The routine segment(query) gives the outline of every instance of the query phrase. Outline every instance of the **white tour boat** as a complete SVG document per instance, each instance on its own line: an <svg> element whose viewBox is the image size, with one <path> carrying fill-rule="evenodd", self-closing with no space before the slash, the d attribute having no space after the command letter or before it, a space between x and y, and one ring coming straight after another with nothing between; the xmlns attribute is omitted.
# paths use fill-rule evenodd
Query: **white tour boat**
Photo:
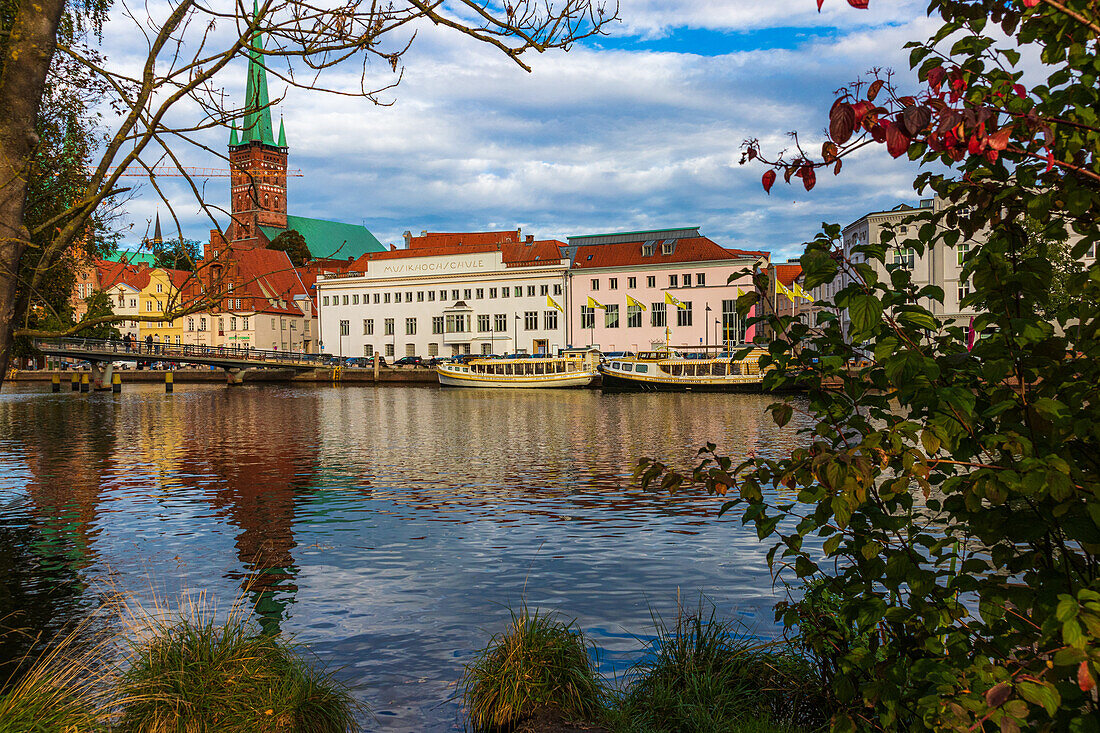
<svg viewBox="0 0 1100 733"><path fill-rule="evenodd" d="M696 391L701 392L758 391L762 389L763 373L759 366L759 358L767 352L756 348L743 359L737 360L729 354L689 356L671 349L662 349L614 359L600 366L603 391Z"/></svg>
<svg viewBox="0 0 1100 733"><path fill-rule="evenodd" d="M438 365L436 369L441 386L493 388L582 388L591 386L598 377L599 352L595 350L568 350L557 356L543 356L504 358L477 358L461 363L447 363Z"/></svg>

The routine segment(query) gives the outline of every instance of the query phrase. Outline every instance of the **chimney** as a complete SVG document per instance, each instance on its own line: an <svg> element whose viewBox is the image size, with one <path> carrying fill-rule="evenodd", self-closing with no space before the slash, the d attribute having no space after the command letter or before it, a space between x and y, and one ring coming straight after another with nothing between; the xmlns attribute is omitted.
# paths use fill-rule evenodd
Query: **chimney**
<svg viewBox="0 0 1100 733"><path fill-rule="evenodd" d="M534 236L530 234L529 233L526 237L525 242L528 246L529 245L533 244L534 240Z"/></svg>
<svg viewBox="0 0 1100 733"><path fill-rule="evenodd" d="M390 251L396 251L397 249L396 245L394 244L390 244Z"/></svg>
<svg viewBox="0 0 1100 733"><path fill-rule="evenodd" d="M405 248L409 248L411 244L411 237L412 239L411 231L406 230L403 234L403 236L405 243Z"/></svg>

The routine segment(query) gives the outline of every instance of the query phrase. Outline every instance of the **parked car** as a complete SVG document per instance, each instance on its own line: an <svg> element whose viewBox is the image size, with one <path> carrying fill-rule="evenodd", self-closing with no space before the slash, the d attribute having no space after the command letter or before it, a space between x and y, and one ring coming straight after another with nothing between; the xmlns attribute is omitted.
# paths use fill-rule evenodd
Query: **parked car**
<svg viewBox="0 0 1100 733"><path fill-rule="evenodd" d="M393 366L424 366L424 360L419 356L405 356L395 361Z"/></svg>
<svg viewBox="0 0 1100 733"><path fill-rule="evenodd" d="M433 367L445 363L449 362L451 360L449 358L440 356L436 356L429 359L426 366Z"/></svg>

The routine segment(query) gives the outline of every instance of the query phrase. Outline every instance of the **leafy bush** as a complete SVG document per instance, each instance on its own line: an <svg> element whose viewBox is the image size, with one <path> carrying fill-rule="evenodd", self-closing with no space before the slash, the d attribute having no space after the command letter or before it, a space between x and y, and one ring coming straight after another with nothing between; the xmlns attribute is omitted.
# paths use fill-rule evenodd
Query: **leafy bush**
<svg viewBox="0 0 1100 733"><path fill-rule="evenodd" d="M702 604L693 614L680 609L672 626L656 617L657 635L647 658L632 669L628 677L628 686L615 717L618 729L634 731L695 731L699 732L762 731L820 728L828 718L829 705L825 689L811 664L792 649L777 643L763 643L746 636L735 624L719 619L713 606L705 617Z"/></svg>
<svg viewBox="0 0 1100 733"><path fill-rule="evenodd" d="M557 709L567 718L590 722L601 714L604 691L589 652L590 646L572 621L565 622L551 615L530 612L525 604L519 611L512 611L510 627L506 632L494 635L472 664L467 666L461 684L470 720L476 730L485 730L509 727L545 709Z"/></svg>
<svg viewBox="0 0 1100 733"><path fill-rule="evenodd" d="M837 646L830 657L832 687L843 708L833 719L834 729L879 728L1100 730L1097 684L1100 664L1100 267L1094 257L1100 238L1100 91L1096 75L1100 25L1094 3L1038 0L933 0L928 7L944 21L932 40L909 45L920 85L910 92L888 74L841 90L830 114L830 135L817 162L799 145L793 158L766 161L765 188L776 183L776 170L812 189L816 170L827 165L839 174L841 158L867 145L885 144L888 151L958 174L921 173L916 184L937 194L935 208L914 212L904 238L887 229L879 242L845 242L839 226L828 224L800 257L807 290L833 283L831 299L816 303L814 323L768 313L757 317L779 335L761 360L767 388L801 388L808 401L772 404L772 417L782 426L801 408L814 419L799 448L778 459L754 457L737 465L708 446L694 476L719 493L735 495L722 510L736 509L772 547L768 558L777 571L820 579L837 600L835 632L868 642ZM945 313L943 289L915 282L911 271L896 262L899 248L959 257L973 290L960 303L977 311L968 332ZM1021 50L1042 58L1045 83L1023 86ZM800 609L788 604L777 609L786 626L800 624ZM647 483L663 473L660 464L645 462L639 472ZM1067 249L1080 268L1059 268L1057 251ZM737 300L743 316L760 298L749 292ZM746 142L746 160L762 159L756 140Z"/></svg>

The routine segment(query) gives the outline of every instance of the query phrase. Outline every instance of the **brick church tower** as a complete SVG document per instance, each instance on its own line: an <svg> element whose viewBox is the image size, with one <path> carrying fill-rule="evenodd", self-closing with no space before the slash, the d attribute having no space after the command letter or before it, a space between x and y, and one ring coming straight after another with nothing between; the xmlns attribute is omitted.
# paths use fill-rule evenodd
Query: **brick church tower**
<svg viewBox="0 0 1100 733"><path fill-rule="evenodd" d="M266 75L263 63L263 39L258 33L250 49L244 114L239 137L236 124L231 129L229 147L232 221L226 234L229 241L236 247L263 247L265 241L258 227L263 226L285 229L287 225L287 169L288 151L283 124L281 120L277 142L273 132Z"/></svg>

